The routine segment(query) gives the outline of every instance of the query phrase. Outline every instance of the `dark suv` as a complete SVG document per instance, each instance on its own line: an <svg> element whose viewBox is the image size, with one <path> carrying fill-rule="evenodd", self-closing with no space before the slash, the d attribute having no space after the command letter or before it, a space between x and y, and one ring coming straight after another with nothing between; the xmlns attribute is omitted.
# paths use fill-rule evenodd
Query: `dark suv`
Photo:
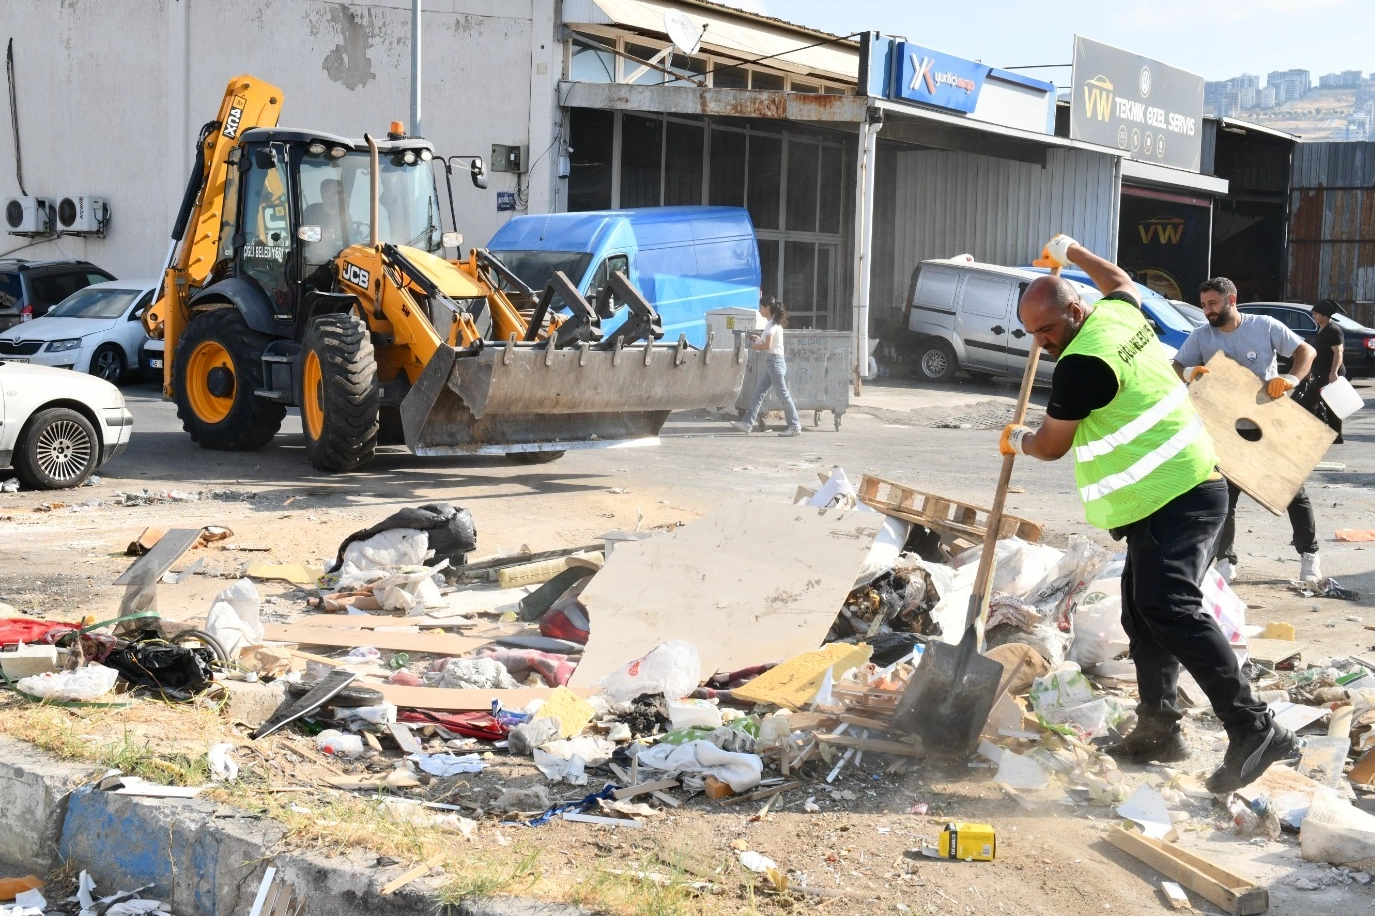
<svg viewBox="0 0 1375 916"><path fill-rule="evenodd" d="M1342 330L1344 337L1344 358L1345 374L1353 377L1357 375L1375 375L1375 329L1364 327L1346 315L1338 314L1331 318ZM1280 302L1255 302L1238 305L1239 312L1265 315L1278 319L1310 344L1317 335L1318 327L1311 314L1312 308L1308 305ZM1288 371L1288 360L1280 359L1278 367L1283 371Z"/></svg>
<svg viewBox="0 0 1375 916"><path fill-rule="evenodd" d="M0 259L0 331L8 329L23 321L44 316L49 309L73 293L92 284L117 279L108 272L88 262L71 260L57 261L31 261L15 258Z"/></svg>

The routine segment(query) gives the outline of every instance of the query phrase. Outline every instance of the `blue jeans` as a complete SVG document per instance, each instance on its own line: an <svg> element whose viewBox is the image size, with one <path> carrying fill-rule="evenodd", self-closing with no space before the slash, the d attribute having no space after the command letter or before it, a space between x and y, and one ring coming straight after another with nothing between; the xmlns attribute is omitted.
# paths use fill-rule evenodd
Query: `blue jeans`
<svg viewBox="0 0 1375 916"><path fill-rule="evenodd" d="M765 400L771 387L777 390L789 429L800 429L801 424L797 409L788 391L786 381L786 364L783 354L763 353L760 372L749 409L740 421L751 428L757 421Z"/></svg>

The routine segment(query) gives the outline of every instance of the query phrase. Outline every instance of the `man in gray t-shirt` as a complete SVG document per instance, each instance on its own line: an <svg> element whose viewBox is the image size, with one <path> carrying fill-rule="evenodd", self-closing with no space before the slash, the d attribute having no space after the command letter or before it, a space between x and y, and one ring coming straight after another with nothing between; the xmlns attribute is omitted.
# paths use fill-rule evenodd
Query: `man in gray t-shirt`
<svg viewBox="0 0 1375 916"><path fill-rule="evenodd" d="M1236 306L1237 296L1235 285L1227 278L1220 277L1205 281L1200 288L1200 302L1209 323L1194 330L1175 355L1174 368L1187 383L1207 371L1206 363L1219 351L1256 374L1267 386L1269 397L1277 398L1292 390L1308 372L1315 355L1314 349L1280 321L1267 316L1240 313ZM1288 508L1293 534L1293 545L1301 556L1300 581L1313 581L1321 578L1315 516L1305 490L1301 487ZM1215 552L1218 571L1227 582L1232 581L1237 563L1235 548L1235 508L1241 490L1229 481L1229 509ZM1292 358L1291 374L1279 375L1277 369L1277 356Z"/></svg>

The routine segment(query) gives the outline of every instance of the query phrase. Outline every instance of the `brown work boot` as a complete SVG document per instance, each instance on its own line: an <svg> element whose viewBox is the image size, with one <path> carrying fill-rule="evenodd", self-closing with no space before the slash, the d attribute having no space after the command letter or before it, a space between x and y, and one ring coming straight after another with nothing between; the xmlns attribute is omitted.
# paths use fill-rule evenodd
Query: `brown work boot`
<svg viewBox="0 0 1375 916"><path fill-rule="evenodd" d="M1178 762L1189 758L1191 752L1183 739L1180 723L1142 716L1133 730L1122 740L1105 748L1105 752L1116 760L1137 764Z"/></svg>

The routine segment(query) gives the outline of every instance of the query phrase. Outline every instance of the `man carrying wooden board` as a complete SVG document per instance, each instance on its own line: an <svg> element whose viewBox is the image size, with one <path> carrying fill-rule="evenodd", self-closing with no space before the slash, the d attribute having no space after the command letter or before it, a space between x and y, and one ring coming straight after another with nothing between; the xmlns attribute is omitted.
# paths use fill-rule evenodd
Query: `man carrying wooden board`
<svg viewBox="0 0 1375 916"><path fill-rule="evenodd" d="M1267 385L1266 390L1272 400L1283 396L1308 374L1316 351L1283 323L1271 316L1241 313L1237 308L1237 287L1225 276L1206 280L1200 287L1200 302L1209 324L1196 328L1175 355L1174 369L1187 384L1209 371L1204 364L1218 351L1250 370ZM1292 544L1301 557L1300 582L1321 580L1316 523L1312 503L1301 486L1287 508L1293 534ZM1227 583L1233 580L1238 561L1235 549L1235 511L1241 488L1228 481L1228 511L1215 552L1217 569ZM1277 355L1292 359L1291 374L1281 375L1277 370ZM1248 439L1247 433L1239 427L1238 434ZM1259 431L1249 438L1259 438Z"/></svg>
<svg viewBox="0 0 1375 916"><path fill-rule="evenodd" d="M1181 665L1198 681L1228 732L1229 742L1222 765L1207 779L1208 790L1221 794L1246 786L1297 747L1294 734L1274 722L1266 705L1256 700L1225 635L1204 606L1201 586L1227 511L1227 484L1217 470L1213 445L1137 301L1135 286L1126 272L1060 234L1046 244L1039 266L1080 266L1106 295L1094 304L1081 301L1073 286L1057 277L1038 278L1027 289L1019 305L1019 318L1040 347L1057 359L1046 418L1038 432L1015 424L1004 429L999 450L1054 461L1073 449L1076 481L1089 523L1127 540L1127 558L1122 579L1123 621L1138 679L1138 725L1123 741L1108 750L1114 757L1133 762L1175 762L1190 756L1182 735L1176 689Z"/></svg>

